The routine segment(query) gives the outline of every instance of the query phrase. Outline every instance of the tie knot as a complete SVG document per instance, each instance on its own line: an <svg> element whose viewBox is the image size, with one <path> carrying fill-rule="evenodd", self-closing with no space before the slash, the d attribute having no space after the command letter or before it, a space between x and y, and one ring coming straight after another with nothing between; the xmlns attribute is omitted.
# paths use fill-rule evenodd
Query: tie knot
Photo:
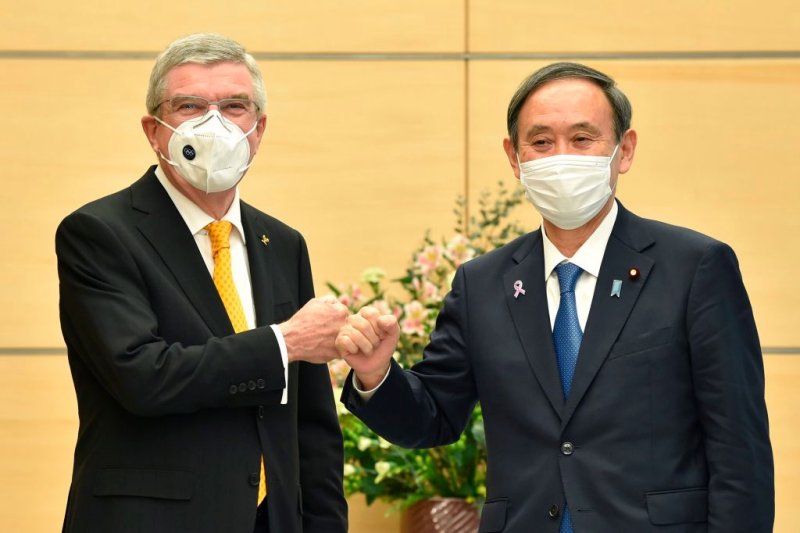
<svg viewBox="0 0 800 533"><path fill-rule="evenodd" d="M223 220L209 223L206 227L211 241L212 249L212 253L215 254L221 249L230 247L229 238L232 228L232 224L228 221Z"/></svg>
<svg viewBox="0 0 800 533"><path fill-rule="evenodd" d="M566 262L556 266L556 270L557 274L561 293L570 292L574 292L577 281L578 278L583 271L580 267L572 263Z"/></svg>

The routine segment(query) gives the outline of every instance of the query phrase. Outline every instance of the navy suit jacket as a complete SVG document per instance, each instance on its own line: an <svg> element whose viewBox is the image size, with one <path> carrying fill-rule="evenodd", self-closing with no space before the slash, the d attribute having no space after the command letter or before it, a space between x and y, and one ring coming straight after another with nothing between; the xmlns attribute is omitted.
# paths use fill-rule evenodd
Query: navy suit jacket
<svg viewBox="0 0 800 533"><path fill-rule="evenodd" d="M314 294L305 240L298 232L242 202L241 208L258 328L235 335L218 293L188 228L153 172L155 166L129 188L89 204L64 219L56 234L60 292L61 323L78 402L80 424L64 528L65 532L163 533L198 532L253 533L261 454L265 457L269 493L267 498L271 531L283 533L346 532L346 506L342 486L342 443L326 365L289 364L288 405L279 404L285 384L283 364L275 335L268 325L286 320ZM259 241L263 235L269 236L268 247Z"/></svg>
<svg viewBox="0 0 800 533"><path fill-rule="evenodd" d="M488 451L487 496L481 519L480 532L557 532L564 504L568 502L576 533L609 533L659 531L684 532L754 533L771 531L774 514L773 464L764 396L763 364L755 323L734 252L726 245L690 230L640 218L621 207L601 265L568 401L564 400L554 351L546 294L541 231L534 231L497 250L464 264L458 271L422 362L404 372L394 363L385 382L368 402L363 402L348 383L342 397L348 408L386 439L406 447L429 447L457 440L476 402L482 403ZM514 298L516 280L521 280L527 293ZM611 295L614 280L623 281L619 297ZM638 269L639 277L629 275L630 268Z"/></svg>

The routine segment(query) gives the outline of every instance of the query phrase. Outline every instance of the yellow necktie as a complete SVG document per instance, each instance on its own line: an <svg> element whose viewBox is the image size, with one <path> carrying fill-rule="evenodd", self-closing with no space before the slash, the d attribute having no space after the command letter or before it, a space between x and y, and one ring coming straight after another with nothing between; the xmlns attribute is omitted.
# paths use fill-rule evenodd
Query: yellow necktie
<svg viewBox="0 0 800 533"><path fill-rule="evenodd" d="M233 280L231 263L230 244L229 236L233 225L227 221L210 222L206 227L211 241L214 264L213 280L226 310L232 325L236 333L247 330L248 328L238 291Z"/></svg>
<svg viewBox="0 0 800 533"><path fill-rule="evenodd" d="M221 298L232 325L236 333L247 330L248 327L240 297L235 285L232 274L230 247L230 235L232 228L232 224L225 220L209 223L206 227L211 243L214 262L214 268L213 281ZM260 479L258 495L258 503L260 504L266 496L267 491L264 462L262 455L260 467Z"/></svg>

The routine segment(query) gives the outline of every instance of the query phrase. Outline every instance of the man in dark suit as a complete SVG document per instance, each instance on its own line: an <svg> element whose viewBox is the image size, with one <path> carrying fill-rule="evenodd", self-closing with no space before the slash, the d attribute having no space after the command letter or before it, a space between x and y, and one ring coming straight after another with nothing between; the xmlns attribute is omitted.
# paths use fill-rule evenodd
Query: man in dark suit
<svg viewBox="0 0 800 533"><path fill-rule="evenodd" d="M477 401L481 401L488 449L487 496L481 519L480 532L620 533L645 531L751 533L772 531L774 512L773 464L764 397L764 376L758 336L736 258L730 247L699 233L635 216L614 199L617 177L632 165L637 137L630 127L631 105L610 77L583 65L559 62L537 71L524 81L509 104L506 152L512 169L543 218L543 227L460 267L421 362L405 372L390 357L399 334L396 320L368 308L351 318L336 343L355 373L341 396L346 406L383 437L405 447L428 447L456 441Z"/></svg>
<svg viewBox="0 0 800 533"><path fill-rule="evenodd" d="M162 533L346 532L347 510L342 484L343 450L328 371L323 362L336 355L334 341L348 314L335 300L315 299L306 245L300 233L240 200L237 186L258 148L266 125L264 83L255 61L237 42L214 34L197 34L174 41L157 59L151 74L143 130L161 162L128 188L84 206L64 219L56 234L62 327L78 402L80 424L64 532Z"/></svg>

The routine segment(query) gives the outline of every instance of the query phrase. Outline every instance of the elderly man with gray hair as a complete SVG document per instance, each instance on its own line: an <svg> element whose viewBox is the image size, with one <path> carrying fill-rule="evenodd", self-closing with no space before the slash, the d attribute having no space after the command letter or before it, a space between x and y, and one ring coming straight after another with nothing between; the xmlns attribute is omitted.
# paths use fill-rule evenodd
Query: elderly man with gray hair
<svg viewBox="0 0 800 533"><path fill-rule="evenodd" d="M238 43L216 34L195 34L172 42L158 57L152 70L142 128L159 161L128 188L87 204L65 218L56 234L62 328L78 402L80 423L64 527L65 532L163 533L346 532L347 508L342 485L342 441L325 361L337 355L333 340L348 317L346 308L332 299L315 299L307 250L303 237L295 230L240 200L238 187L260 145L266 124L266 98L262 76L253 58Z"/></svg>

